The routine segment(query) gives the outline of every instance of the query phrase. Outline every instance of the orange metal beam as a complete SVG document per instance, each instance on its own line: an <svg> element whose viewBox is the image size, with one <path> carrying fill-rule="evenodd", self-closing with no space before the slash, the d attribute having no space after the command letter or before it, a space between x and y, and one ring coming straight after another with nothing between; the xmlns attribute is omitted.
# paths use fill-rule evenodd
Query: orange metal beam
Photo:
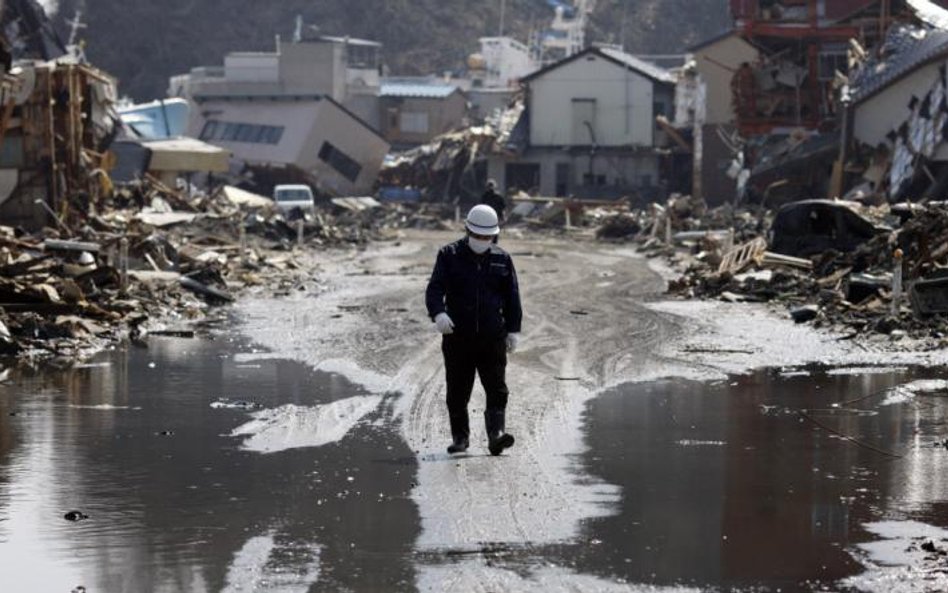
<svg viewBox="0 0 948 593"><path fill-rule="evenodd" d="M744 31L747 36L754 36L773 37L795 39L805 38L826 39L846 40L859 37L861 30L856 27L836 26L823 28L810 26L788 26L783 24L764 23L754 21L745 23Z"/></svg>

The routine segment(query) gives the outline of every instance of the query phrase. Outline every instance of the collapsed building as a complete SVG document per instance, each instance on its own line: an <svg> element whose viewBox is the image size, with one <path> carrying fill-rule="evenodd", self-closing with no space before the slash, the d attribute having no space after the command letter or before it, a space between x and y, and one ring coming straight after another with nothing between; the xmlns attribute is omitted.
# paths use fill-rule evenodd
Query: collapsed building
<svg viewBox="0 0 948 593"><path fill-rule="evenodd" d="M388 78L383 81L380 92L382 115L380 131L395 151L403 150L429 143L438 136L462 128L467 123L468 109L468 98L458 85L428 79Z"/></svg>
<svg viewBox="0 0 948 593"><path fill-rule="evenodd" d="M678 126L693 131L695 141L694 194L718 202L735 194L752 200L782 202L815 197L835 197L844 194L846 152L839 153L839 136L848 112L840 94L853 59L865 60L884 40L891 27L918 21L922 6L937 10L948 2L904 0L731 0L730 9L735 22L732 30L691 49L690 78L685 76L679 90Z"/></svg>
<svg viewBox="0 0 948 593"><path fill-rule="evenodd" d="M189 135L229 150L240 167L252 176L255 189L269 195L273 185L283 182L304 182L333 197L370 194L389 144L379 132L380 103L379 44L374 41L312 34L299 23L292 41L277 40L274 52L233 52L225 55L223 67L199 67L170 80L169 96L187 99L193 107L188 128Z"/></svg>
<svg viewBox="0 0 948 593"><path fill-rule="evenodd" d="M913 0L882 2L856 1L734 1L731 6L736 28L693 48L676 88L676 123L682 136L694 145L693 194L645 210L614 214L608 224L611 238L637 236L646 251L668 255L683 273L668 289L681 296L780 304L794 320L836 330L843 339L898 341L910 335L905 347L948 345L948 135L948 2Z"/></svg>
<svg viewBox="0 0 948 593"><path fill-rule="evenodd" d="M948 191L948 75L948 11L926 3L916 3L920 23L902 23L891 27L879 51L860 62L850 77L842 98L847 111L843 142L853 176L849 181L860 194L879 195L880 199L917 201L944 200Z"/></svg>
<svg viewBox="0 0 948 593"><path fill-rule="evenodd" d="M13 36L4 42L3 75L0 92L0 221L33 229L40 227L52 216L61 223L66 222L75 208L86 211L90 202L109 184L103 171L107 163L107 148L118 131L118 118L115 112L116 82L111 76L79 60L76 53L62 44L51 27L41 6L33 0L17 0L2 4L3 31Z"/></svg>

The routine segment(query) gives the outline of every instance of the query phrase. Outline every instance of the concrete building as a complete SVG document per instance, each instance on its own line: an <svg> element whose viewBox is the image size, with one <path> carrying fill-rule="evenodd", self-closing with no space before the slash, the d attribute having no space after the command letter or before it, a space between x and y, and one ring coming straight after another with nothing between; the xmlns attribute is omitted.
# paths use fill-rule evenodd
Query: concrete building
<svg viewBox="0 0 948 593"><path fill-rule="evenodd" d="M664 178L659 149L667 146L668 140L656 123L656 115L672 115L674 107L675 79L668 71L616 49L592 47L523 78L527 106L521 123L523 142L521 149L490 159L487 173L508 190L515 188L546 195L607 198L634 195L652 197L661 193Z"/></svg>
<svg viewBox="0 0 948 593"><path fill-rule="evenodd" d="M330 97L314 95L260 100L244 97L196 98L198 119L192 121L199 139L229 149L236 159L251 167L271 170L275 168L293 169L302 174L304 180L323 192L337 196L363 195L371 192L379 169L390 145L379 133Z"/></svg>
<svg viewBox="0 0 948 593"><path fill-rule="evenodd" d="M380 93L381 105L381 132L386 139L397 151L427 143L437 136L461 127L467 122L468 104L466 96L456 85L433 82L429 80L401 79L383 80Z"/></svg>
<svg viewBox="0 0 948 593"><path fill-rule="evenodd" d="M331 98L378 130L378 97L380 82L379 69L381 44L373 41L344 37L318 36L307 37L299 33L290 43L277 38L275 52L233 52L225 55L223 67L196 67L187 74L175 76L170 79L169 96L192 100L222 96L240 96L260 98L323 95Z"/></svg>
<svg viewBox="0 0 948 593"><path fill-rule="evenodd" d="M225 56L224 67L197 67L188 74L171 78L169 94L186 98L193 104L188 129L190 135L229 150L237 161L274 179L288 178L295 182L305 182L328 194L339 196L359 195L370 192L389 145L379 133L379 43L364 40L322 36L304 37L299 27L293 42L277 41L276 51L256 53L236 52Z"/></svg>

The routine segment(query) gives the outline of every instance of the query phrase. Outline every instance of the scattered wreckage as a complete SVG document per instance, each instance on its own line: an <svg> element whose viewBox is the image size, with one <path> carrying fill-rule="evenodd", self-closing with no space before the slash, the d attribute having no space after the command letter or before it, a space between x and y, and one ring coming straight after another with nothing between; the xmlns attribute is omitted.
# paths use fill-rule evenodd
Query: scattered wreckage
<svg viewBox="0 0 948 593"><path fill-rule="evenodd" d="M790 203L775 211L736 210L730 205L708 210L698 200L678 196L663 206L655 205L649 210L612 215L598 230L615 241L614 227L623 230L617 234L637 241L648 255L669 257L684 273L669 284L669 292L685 298L715 298L732 302L765 302L781 304L794 320L836 330L850 338L873 333L897 338L905 336L931 339L933 344L948 341L948 230L948 203L936 203L869 207L842 201L812 200Z"/></svg>
<svg viewBox="0 0 948 593"><path fill-rule="evenodd" d="M191 324L213 322L214 307L232 301L240 291L252 286L282 291L298 284L301 276L310 274L299 263L298 250L302 247L357 245L388 236L390 229L408 227L441 228L449 214L441 206L386 206L370 198L332 199L310 214L280 212L271 199L230 186L189 197L152 179L117 187L110 199L96 204L95 211L80 218L74 212L69 226L63 223L31 233L9 227L0 227L0 353L9 356L78 360L110 341L169 331L175 335L192 335Z"/></svg>

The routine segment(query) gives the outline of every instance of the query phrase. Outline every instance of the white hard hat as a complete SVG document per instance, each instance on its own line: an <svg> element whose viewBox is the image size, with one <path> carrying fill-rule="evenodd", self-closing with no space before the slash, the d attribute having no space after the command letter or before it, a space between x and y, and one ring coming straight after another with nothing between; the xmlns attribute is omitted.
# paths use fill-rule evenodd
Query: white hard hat
<svg viewBox="0 0 948 593"><path fill-rule="evenodd" d="M82 265L86 265L93 264L95 260L92 254L86 251L82 251L78 259L78 263Z"/></svg>
<svg viewBox="0 0 948 593"><path fill-rule="evenodd" d="M498 217L494 209L489 206L481 204L472 208L468 214L466 220L466 228L475 234L488 236L499 234Z"/></svg>

